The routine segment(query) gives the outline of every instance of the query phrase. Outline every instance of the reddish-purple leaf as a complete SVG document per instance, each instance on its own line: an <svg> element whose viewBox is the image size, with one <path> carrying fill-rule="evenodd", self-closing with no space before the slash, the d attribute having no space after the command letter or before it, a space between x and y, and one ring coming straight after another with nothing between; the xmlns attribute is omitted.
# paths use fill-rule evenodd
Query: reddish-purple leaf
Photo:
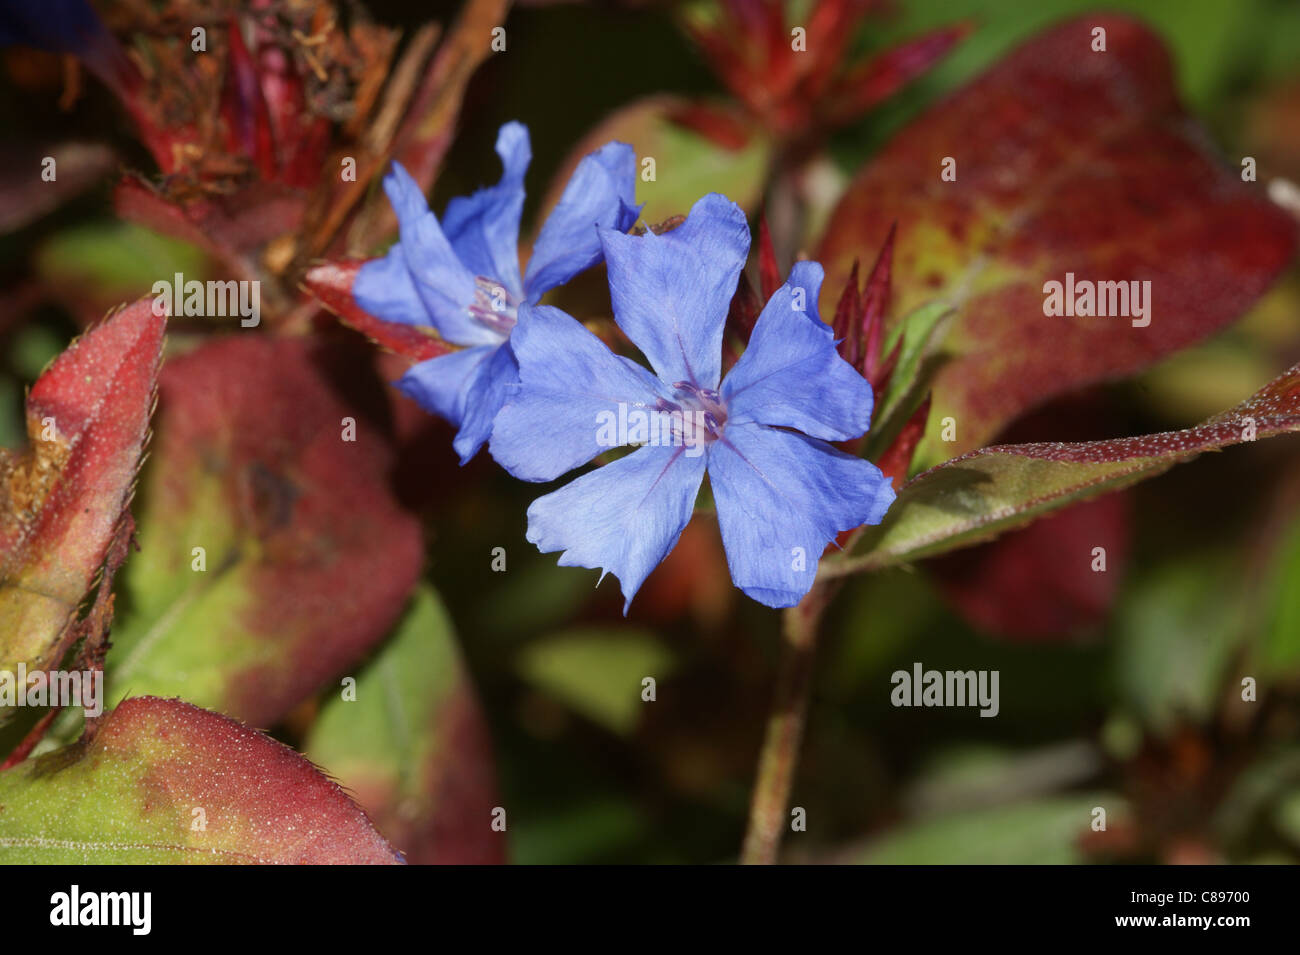
<svg viewBox="0 0 1300 955"><path fill-rule="evenodd" d="M227 56L225 86L222 93L222 112L227 122L231 155L244 155L250 158L261 177L268 181L274 180L278 172L269 110L259 81L257 65L244 42L238 17L230 17L227 24Z"/></svg>
<svg viewBox="0 0 1300 955"><path fill-rule="evenodd" d="M128 562L125 581L129 607L116 624L106 670L111 698L130 692L179 696L258 725L269 725L376 644L399 616L418 576L423 554L419 523L398 504L388 479L394 455L380 427L340 390L366 375L354 349L326 348L301 339L276 340L258 335L218 340L173 360L162 375L157 439L139 513L139 552Z"/></svg>
<svg viewBox="0 0 1300 955"><path fill-rule="evenodd" d="M872 382L874 390L878 393L882 390L880 382L883 370L881 363L881 346L884 335L885 319L889 303L893 251L896 234L896 223L892 226L869 274L861 298L861 313L858 340L863 343L864 353L860 369ZM856 259L853 272L856 275Z"/></svg>
<svg viewBox="0 0 1300 955"><path fill-rule="evenodd" d="M928 71L971 31L967 23L934 31L896 46L852 70L837 82L835 93L826 109L829 122L836 124L848 122L892 96L917 77Z"/></svg>
<svg viewBox="0 0 1300 955"><path fill-rule="evenodd" d="M703 56L758 125L787 142L823 135L830 127L849 122L931 67L969 30L963 25L939 30L907 42L856 68L844 62L861 20L874 6L863 0L822 0L802 12L800 20L787 20L788 5L780 0L727 2L719 15L687 5L679 9L682 27L700 47Z"/></svg>
<svg viewBox="0 0 1300 955"><path fill-rule="evenodd" d="M934 415L921 455L929 463L982 444L1018 415L1046 399L1099 380L1129 375L1168 353L1204 337L1241 314L1293 257L1296 224L1211 153L1203 134L1178 107L1167 53L1158 38L1133 20L1113 15L1092 15L1056 27L1033 39L901 133L857 176L831 220L819 256L828 268L827 289L838 290L855 260L880 247L893 221L899 223L893 282L896 318L935 298L957 304L960 315L944 344L953 357L934 380ZM1082 318L1044 315L1044 282L1065 280L1067 271L1089 281L1151 281L1150 325L1135 328L1128 317ZM956 443L940 443L935 431L948 416L956 420ZM1107 51L1092 52L1092 30L1106 29ZM947 158L955 162L955 182L940 178Z"/></svg>
<svg viewBox="0 0 1300 955"><path fill-rule="evenodd" d="M860 294L858 272L858 261L855 260L836 305L832 322L833 333L838 343L837 347L842 357L857 368L861 358L859 335Z"/></svg>
<svg viewBox="0 0 1300 955"><path fill-rule="evenodd" d="M884 475L889 478L896 491L907 479L915 451L924 433L931 406L931 399L928 394L904 424L899 433L880 456L876 463Z"/></svg>
<svg viewBox="0 0 1300 955"><path fill-rule="evenodd" d="M297 229L304 216L305 198L300 191L279 184L253 182L233 195L180 201L174 200L139 177L128 175L119 182L114 191L114 210L118 216L192 243L216 256L239 273L257 277L245 256L274 238Z"/></svg>
<svg viewBox="0 0 1300 955"><path fill-rule="evenodd" d="M1116 598L1127 560L1130 521L1129 492L1119 492L1076 504L990 542L943 556L925 565L943 593L970 623L989 634L1027 641L1081 636L1104 620Z"/></svg>

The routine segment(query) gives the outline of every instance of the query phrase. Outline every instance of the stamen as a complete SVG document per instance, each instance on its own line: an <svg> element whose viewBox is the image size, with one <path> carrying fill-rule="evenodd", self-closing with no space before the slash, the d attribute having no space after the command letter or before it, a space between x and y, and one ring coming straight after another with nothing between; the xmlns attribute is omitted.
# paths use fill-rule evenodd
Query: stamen
<svg viewBox="0 0 1300 955"><path fill-rule="evenodd" d="M681 401L680 405L660 399L657 406L661 410L680 411L680 416L673 426L673 434L681 443L694 444L708 444L722 436L727 418L726 406L718 390L701 388L693 383L685 381L673 382L676 395ZM689 416L691 426L682 429Z"/></svg>

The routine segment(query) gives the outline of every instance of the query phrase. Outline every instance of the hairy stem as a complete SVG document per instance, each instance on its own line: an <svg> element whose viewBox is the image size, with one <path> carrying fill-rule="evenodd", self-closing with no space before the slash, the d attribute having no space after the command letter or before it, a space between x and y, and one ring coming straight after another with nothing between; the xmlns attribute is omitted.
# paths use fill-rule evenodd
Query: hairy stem
<svg viewBox="0 0 1300 955"><path fill-rule="evenodd" d="M774 700L761 753L751 804L747 831L741 855L741 864L775 864L782 835L787 824L787 810L802 739L813 675L817 636L823 612L839 585L839 581L819 579L801 602L783 614L781 659L777 675Z"/></svg>

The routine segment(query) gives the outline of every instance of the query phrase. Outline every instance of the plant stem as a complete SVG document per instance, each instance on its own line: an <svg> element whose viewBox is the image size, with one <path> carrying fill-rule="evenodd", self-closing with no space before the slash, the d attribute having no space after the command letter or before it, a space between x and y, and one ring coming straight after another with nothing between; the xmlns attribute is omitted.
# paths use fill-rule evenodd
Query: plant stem
<svg viewBox="0 0 1300 955"><path fill-rule="evenodd" d="M817 637L823 612L839 585L839 581L819 579L801 602L783 614L781 660L779 665L773 706L768 722L751 803L748 827L741 855L741 864L774 864L777 859L781 838L786 826L786 812L801 745L813 674Z"/></svg>

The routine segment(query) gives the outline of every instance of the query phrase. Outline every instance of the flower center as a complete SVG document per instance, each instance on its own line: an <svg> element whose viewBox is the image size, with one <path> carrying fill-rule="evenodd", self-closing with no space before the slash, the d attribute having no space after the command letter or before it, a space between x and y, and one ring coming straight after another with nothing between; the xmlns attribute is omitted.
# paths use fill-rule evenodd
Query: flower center
<svg viewBox="0 0 1300 955"><path fill-rule="evenodd" d="M471 316L480 323L504 337L508 337L517 320L517 312L518 302L513 298L502 284L489 278L480 276L475 278L475 297L468 307Z"/></svg>
<svg viewBox="0 0 1300 955"><path fill-rule="evenodd" d="M656 403L656 410L669 416L674 442L688 447L707 446L722 436L727 418L726 408L719 392L711 389L703 389L690 382L680 381L673 384L675 402L660 398Z"/></svg>

